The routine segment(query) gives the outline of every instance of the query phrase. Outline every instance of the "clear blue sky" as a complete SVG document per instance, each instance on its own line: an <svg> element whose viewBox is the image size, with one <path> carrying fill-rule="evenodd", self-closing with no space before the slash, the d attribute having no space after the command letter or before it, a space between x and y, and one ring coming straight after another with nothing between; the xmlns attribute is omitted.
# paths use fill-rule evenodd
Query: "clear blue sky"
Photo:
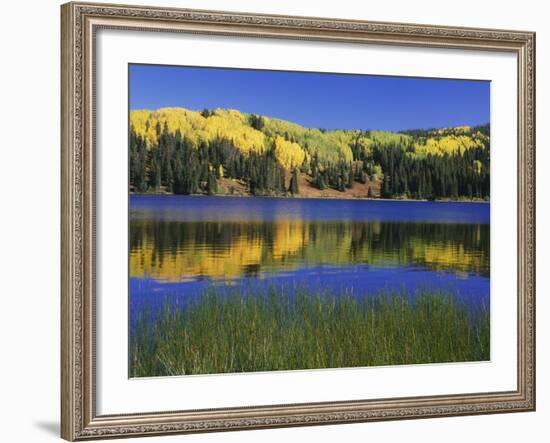
<svg viewBox="0 0 550 443"><path fill-rule="evenodd" d="M309 127L332 129L377 129L390 131L484 124L490 121L490 81L476 81L376 76L251 70L184 67L133 64L129 66L130 86L130 109L157 109L163 107L182 107L193 110L227 108L284 119Z"/></svg>

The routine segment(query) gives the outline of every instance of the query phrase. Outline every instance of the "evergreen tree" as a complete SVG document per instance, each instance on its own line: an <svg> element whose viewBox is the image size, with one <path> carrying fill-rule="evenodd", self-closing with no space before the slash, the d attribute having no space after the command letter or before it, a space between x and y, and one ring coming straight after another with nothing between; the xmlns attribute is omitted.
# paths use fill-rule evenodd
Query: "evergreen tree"
<svg viewBox="0 0 550 443"><path fill-rule="evenodd" d="M256 114L251 114L249 117L249 122L250 126L257 130L262 130L265 124L264 119L262 116L254 115Z"/></svg>
<svg viewBox="0 0 550 443"><path fill-rule="evenodd" d="M211 171L209 174L207 182L206 189L208 195L214 195L216 194L218 190L216 177L215 172Z"/></svg>
<svg viewBox="0 0 550 443"><path fill-rule="evenodd" d="M295 195L299 193L298 182L298 176L296 168L294 168L292 172L292 174L288 191L293 195Z"/></svg>
<svg viewBox="0 0 550 443"><path fill-rule="evenodd" d="M354 174L352 165L350 164L348 176L347 187L351 189L353 188L355 179L355 175Z"/></svg>

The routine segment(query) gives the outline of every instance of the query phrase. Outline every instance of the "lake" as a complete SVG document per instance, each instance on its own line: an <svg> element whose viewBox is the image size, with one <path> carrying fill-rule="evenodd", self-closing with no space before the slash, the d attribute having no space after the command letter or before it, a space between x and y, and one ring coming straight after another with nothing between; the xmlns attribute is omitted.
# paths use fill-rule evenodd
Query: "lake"
<svg viewBox="0 0 550 443"><path fill-rule="evenodd" d="M304 286L319 292L349 293L362 297L387 289L402 291L412 296L418 288L434 288L449 291L470 305L489 305L490 279L490 205L483 203L428 202L365 200L146 195L130 195L129 248L130 317L134 318L143 305L160 306L168 300L182 304L203 294L206 289L215 287L222 292L227 288L248 287L260 292L268 285L289 288Z"/></svg>

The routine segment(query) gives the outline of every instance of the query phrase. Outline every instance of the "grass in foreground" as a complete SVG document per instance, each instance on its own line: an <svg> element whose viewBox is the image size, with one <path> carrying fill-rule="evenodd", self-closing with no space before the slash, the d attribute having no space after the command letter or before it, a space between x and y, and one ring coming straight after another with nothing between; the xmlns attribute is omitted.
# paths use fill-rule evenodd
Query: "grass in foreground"
<svg viewBox="0 0 550 443"><path fill-rule="evenodd" d="M152 319L146 309L137 319L130 338L129 371L131 377L329 368L448 362L481 361L490 359L490 340L489 313L487 309L472 310L445 292L420 290L414 298L398 293L381 293L358 300L350 294L309 294L307 288L295 289L293 296L281 289L270 288L265 295L258 295L251 291L235 289L221 295L215 290L208 290L201 298L183 307L167 303Z"/></svg>

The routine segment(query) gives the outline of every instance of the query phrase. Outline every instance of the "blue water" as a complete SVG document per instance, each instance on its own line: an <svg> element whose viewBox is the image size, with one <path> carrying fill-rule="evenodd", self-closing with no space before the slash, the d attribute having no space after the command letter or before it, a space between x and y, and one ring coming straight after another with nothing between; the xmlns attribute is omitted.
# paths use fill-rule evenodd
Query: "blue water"
<svg viewBox="0 0 550 443"><path fill-rule="evenodd" d="M460 223L477 224L490 224L490 207L488 203L478 203L372 200L279 198L263 197L220 197L155 195L132 195L130 199L130 214L132 220L140 219L166 221L198 222L219 221L269 221L281 219L329 221L334 220L360 221Z"/></svg>
<svg viewBox="0 0 550 443"><path fill-rule="evenodd" d="M154 196L130 196L130 317L134 318L147 305L155 310L168 301L182 306L200 296L211 286L221 292L238 287L261 294L269 287L282 287L291 292L298 287L305 287L314 292L350 293L362 297L384 290L401 291L412 296L422 289L440 289L451 293L471 306L489 306L490 284L489 237L490 205L482 203L412 202L369 200L295 199L273 198Z"/></svg>

